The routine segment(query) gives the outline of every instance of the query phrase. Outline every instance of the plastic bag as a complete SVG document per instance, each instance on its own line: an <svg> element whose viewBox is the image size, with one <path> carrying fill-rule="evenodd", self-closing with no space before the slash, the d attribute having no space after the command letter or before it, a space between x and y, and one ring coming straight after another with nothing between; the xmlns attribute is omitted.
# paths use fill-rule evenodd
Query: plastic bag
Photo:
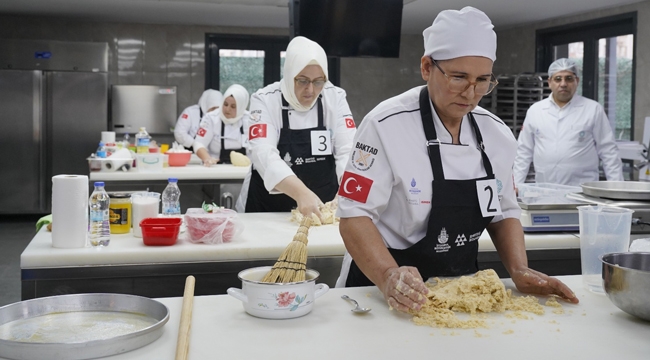
<svg viewBox="0 0 650 360"><path fill-rule="evenodd" d="M185 238L192 243L218 244L231 242L235 238L243 231L243 224L236 211L229 209L214 209L213 212L207 212L199 208L189 208L184 216L187 227L187 232Z"/></svg>

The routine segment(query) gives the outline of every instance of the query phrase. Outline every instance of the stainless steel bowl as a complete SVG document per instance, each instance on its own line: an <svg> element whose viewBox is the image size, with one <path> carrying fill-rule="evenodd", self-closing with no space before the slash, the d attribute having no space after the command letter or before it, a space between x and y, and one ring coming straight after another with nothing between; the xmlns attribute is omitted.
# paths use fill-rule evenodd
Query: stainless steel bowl
<svg viewBox="0 0 650 360"><path fill-rule="evenodd" d="M650 320L650 252L628 252L624 253L615 253L605 254L599 257L602 262L602 275L605 292L612 303L622 310L641 319Z"/></svg>

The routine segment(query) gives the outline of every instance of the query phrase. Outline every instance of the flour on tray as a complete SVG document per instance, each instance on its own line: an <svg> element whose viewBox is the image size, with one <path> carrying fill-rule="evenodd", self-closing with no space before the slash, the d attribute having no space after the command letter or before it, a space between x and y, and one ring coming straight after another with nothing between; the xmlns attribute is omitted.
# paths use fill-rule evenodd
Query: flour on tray
<svg viewBox="0 0 650 360"><path fill-rule="evenodd" d="M434 278L432 283L425 283L429 288L428 300L419 312L413 312L413 322L418 325L425 325L444 328L488 328L485 314L493 312L503 313L507 311L512 311L515 317L521 319L527 319L525 312L540 315L544 315L544 309L535 296L513 296L511 290L506 288L494 270L489 269L478 272L471 276L465 276L455 279L446 279ZM561 306L555 299L547 301L546 305L556 307ZM470 314L469 319L465 320L459 318L455 312Z"/></svg>

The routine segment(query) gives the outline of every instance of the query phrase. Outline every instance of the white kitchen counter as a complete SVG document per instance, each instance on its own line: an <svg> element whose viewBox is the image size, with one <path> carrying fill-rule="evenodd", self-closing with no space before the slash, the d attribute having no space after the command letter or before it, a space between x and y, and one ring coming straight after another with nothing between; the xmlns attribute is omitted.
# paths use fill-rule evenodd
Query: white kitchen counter
<svg viewBox="0 0 650 360"><path fill-rule="evenodd" d="M529 320L511 318L503 314L493 313L488 316L489 329L445 329L416 326L408 315L389 310L377 287L333 289L316 300L313 311L304 317L286 320L272 320L256 318L244 312L241 302L227 295L194 297L188 359L289 359L294 358L317 359L535 359L648 359L650 355L650 324L620 311L605 296L591 293L582 287L581 276L563 276L558 277L573 289L580 300L580 304L573 305L562 302L564 314L553 314L554 308L545 307L546 313L542 315L528 314ZM182 302L182 297L156 299L170 308L170 321L165 325L162 337L145 347L104 359L119 360L152 359L160 360L174 359ZM372 311L364 315L350 313L351 305L339 297L346 294L360 301L363 306L371 307ZM508 288L515 288L509 279L504 281Z"/></svg>
<svg viewBox="0 0 650 360"><path fill-rule="evenodd" d="M182 167L169 167L163 168L161 172L142 172L135 170L125 172L121 171L109 172L103 171L89 173L89 181L143 181L166 180L170 177L175 177L181 180L243 180L250 169L250 166L244 167L239 167L227 164L219 164L209 167L201 165L188 164Z"/></svg>
<svg viewBox="0 0 650 360"><path fill-rule="evenodd" d="M298 223L290 222L290 213L243 213L238 215L244 225L244 231L231 243L214 245L196 244L181 240L172 246L153 247L144 245L141 238L134 238L132 234L112 235L109 247L69 249L52 248L51 234L43 228L31 241L21 255L21 269L98 265L112 265L195 262L206 261L226 261L272 259L277 259L284 249L292 240L298 227ZM343 256L345 249L337 225L313 226L309 232L308 252L310 257ZM526 246L527 250L574 249L579 248L579 238L574 234L557 233L559 234L526 234ZM479 239L479 251L496 251L488 235L485 231Z"/></svg>

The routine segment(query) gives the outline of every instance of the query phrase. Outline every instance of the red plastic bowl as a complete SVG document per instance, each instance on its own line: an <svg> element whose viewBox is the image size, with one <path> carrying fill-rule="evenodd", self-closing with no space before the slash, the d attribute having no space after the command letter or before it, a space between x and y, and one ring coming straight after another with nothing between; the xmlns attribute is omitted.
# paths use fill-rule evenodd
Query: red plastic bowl
<svg viewBox="0 0 650 360"><path fill-rule="evenodd" d="M145 218L140 223L142 231L144 244L151 246L165 246L174 245L177 240L182 220L181 218Z"/></svg>
<svg viewBox="0 0 650 360"><path fill-rule="evenodd" d="M168 162L169 166L185 166L189 163L191 156L192 152L183 152L179 153L167 152L166 155L168 155Z"/></svg>

